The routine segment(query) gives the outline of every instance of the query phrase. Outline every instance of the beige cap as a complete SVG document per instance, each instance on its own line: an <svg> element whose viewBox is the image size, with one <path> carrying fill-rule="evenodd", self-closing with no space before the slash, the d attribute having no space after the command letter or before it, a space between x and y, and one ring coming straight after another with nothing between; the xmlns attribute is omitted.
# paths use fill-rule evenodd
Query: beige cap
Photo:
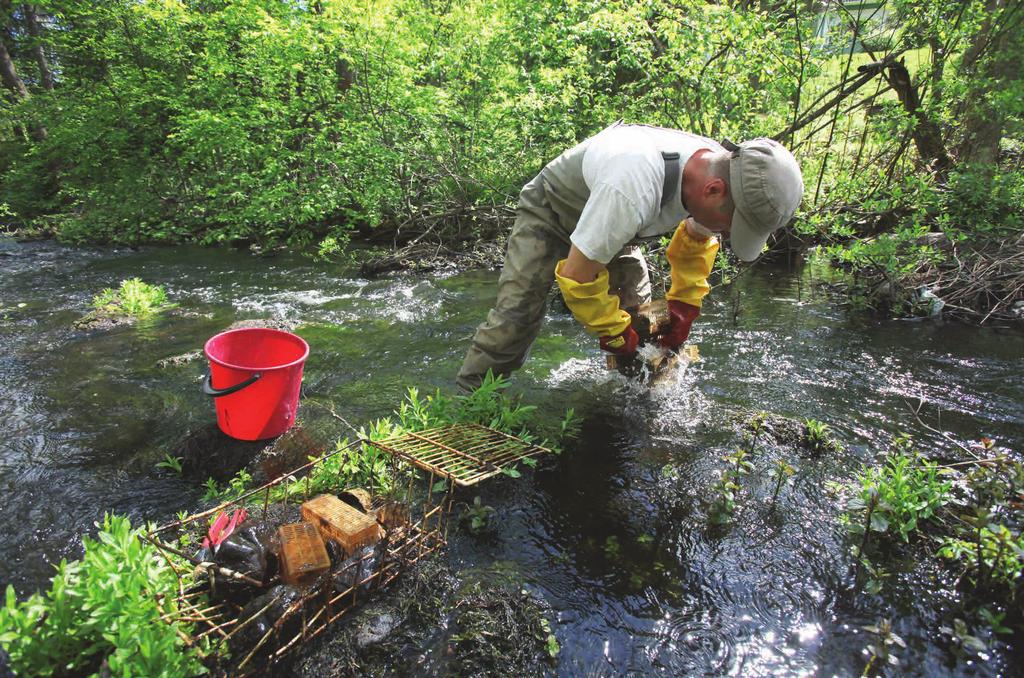
<svg viewBox="0 0 1024 678"><path fill-rule="evenodd" d="M730 163L730 189L735 206L730 235L731 248L742 261L754 261L762 252L771 233L787 224L797 209L803 195L803 180L799 166L791 153L776 141L766 138L758 138L743 143L738 146L726 140L722 145L733 154Z"/></svg>

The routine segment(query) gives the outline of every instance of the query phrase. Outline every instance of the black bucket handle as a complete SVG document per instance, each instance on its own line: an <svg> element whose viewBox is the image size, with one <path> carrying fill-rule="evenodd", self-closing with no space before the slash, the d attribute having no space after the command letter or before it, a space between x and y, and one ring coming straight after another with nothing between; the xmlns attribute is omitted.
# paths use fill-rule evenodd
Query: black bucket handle
<svg viewBox="0 0 1024 678"><path fill-rule="evenodd" d="M207 373L203 383L203 392L207 395L216 398L232 394L254 383L261 378L262 374L256 371L253 376L246 380L229 387L222 389L215 389L212 385L212 373Z"/></svg>

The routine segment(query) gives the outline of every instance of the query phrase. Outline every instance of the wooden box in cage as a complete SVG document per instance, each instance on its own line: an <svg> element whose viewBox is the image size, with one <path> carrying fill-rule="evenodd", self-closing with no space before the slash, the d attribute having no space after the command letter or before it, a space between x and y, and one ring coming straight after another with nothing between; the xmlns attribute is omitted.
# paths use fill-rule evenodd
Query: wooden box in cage
<svg viewBox="0 0 1024 678"><path fill-rule="evenodd" d="M380 539L380 528L375 518L347 504L334 495L323 494L302 504L301 513L303 519L316 526L325 538L333 540L343 547L348 554L363 546L374 543Z"/></svg>
<svg viewBox="0 0 1024 678"><path fill-rule="evenodd" d="M331 565L322 537L314 525L307 522L283 525L277 530L281 545L280 559L282 580L288 585L299 586L310 584L330 569Z"/></svg>

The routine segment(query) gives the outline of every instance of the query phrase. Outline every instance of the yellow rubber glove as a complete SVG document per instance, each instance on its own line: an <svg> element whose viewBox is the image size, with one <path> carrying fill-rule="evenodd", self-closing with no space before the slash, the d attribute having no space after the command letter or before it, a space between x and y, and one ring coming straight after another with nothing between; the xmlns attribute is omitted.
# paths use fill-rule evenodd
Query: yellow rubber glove
<svg viewBox="0 0 1024 678"><path fill-rule="evenodd" d="M609 276L607 270L601 271L593 282L583 283L562 276L560 272L566 260L562 259L556 264L555 277L567 305L576 319L590 332L600 336L614 336L623 333L630 324L630 315L619 308L619 298L609 294Z"/></svg>
<svg viewBox="0 0 1024 678"><path fill-rule="evenodd" d="M710 290L707 278L712 269L719 246L717 238L711 237L704 240L697 240L688 233L685 220L678 227L666 251L666 256L670 264L672 285L665 298L675 300L700 308L704 297Z"/></svg>

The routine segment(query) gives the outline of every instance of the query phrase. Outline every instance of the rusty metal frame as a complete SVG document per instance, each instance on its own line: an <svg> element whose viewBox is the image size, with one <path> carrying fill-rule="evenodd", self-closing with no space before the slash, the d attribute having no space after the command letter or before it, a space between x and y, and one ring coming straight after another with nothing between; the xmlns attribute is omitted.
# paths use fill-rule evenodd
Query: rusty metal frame
<svg viewBox="0 0 1024 678"><path fill-rule="evenodd" d="M373 446L402 459L427 472L447 478L460 487L468 487L499 474L516 463L552 451L494 429L475 424L456 424L413 432L408 432L378 441L367 441Z"/></svg>

